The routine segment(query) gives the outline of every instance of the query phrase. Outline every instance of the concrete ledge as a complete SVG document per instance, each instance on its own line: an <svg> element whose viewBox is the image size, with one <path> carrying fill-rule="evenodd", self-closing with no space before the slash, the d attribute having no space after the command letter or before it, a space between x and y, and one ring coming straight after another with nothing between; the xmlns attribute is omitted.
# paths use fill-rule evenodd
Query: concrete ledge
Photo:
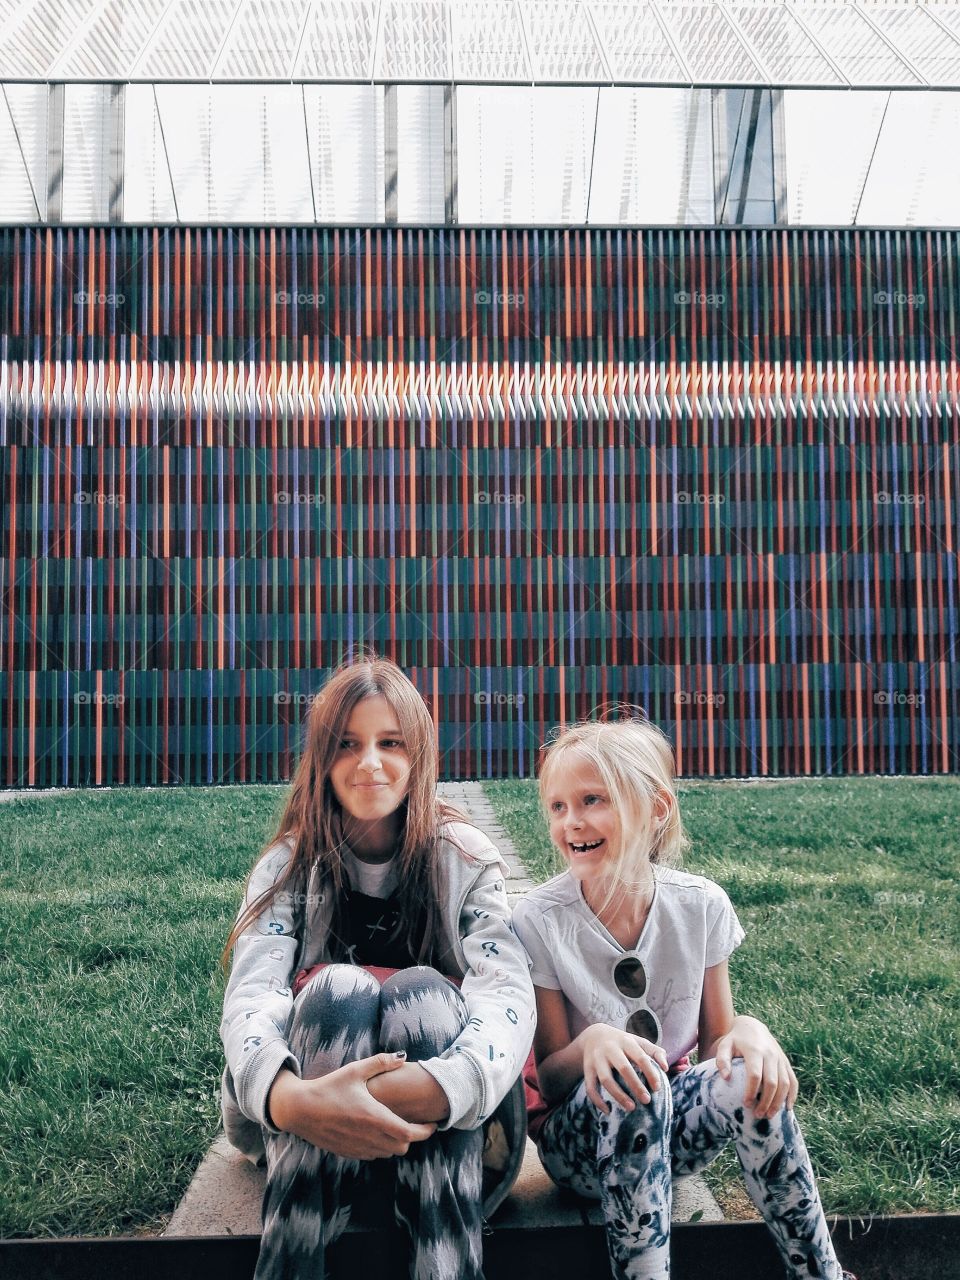
<svg viewBox="0 0 960 1280"><path fill-rule="evenodd" d="M230 1145L222 1132L208 1151L164 1232L163 1237L258 1235L261 1229L261 1205L265 1182L265 1169L255 1167ZM523 1165L514 1188L491 1222L494 1228L510 1230L531 1228L603 1226L599 1205L559 1190L543 1170L533 1143L528 1140ZM717 1205L701 1177L678 1179L674 1182L673 1221L686 1222L699 1212L702 1221L723 1220ZM347 1231L367 1230L362 1221Z"/></svg>

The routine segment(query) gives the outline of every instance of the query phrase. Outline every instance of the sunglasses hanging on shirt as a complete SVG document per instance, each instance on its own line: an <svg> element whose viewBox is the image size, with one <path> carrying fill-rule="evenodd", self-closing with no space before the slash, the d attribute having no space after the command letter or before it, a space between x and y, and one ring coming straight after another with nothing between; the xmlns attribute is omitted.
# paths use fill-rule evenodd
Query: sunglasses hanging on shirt
<svg viewBox="0 0 960 1280"><path fill-rule="evenodd" d="M625 1000L638 1003L638 1007L628 1015L625 1028L628 1032L643 1037L656 1044L661 1043L662 1029L658 1017L646 1002L645 997L648 983L645 968L636 951L631 951L616 959L612 966L612 978L617 991Z"/></svg>

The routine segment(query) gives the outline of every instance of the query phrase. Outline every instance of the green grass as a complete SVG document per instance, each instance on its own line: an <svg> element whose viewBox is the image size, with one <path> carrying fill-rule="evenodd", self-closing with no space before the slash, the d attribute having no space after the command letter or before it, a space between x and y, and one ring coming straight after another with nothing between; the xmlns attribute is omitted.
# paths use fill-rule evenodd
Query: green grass
<svg viewBox="0 0 960 1280"><path fill-rule="evenodd" d="M755 784L686 782L680 789L681 808L693 846L683 865L716 880L728 891L748 935L730 962L736 1008L767 1020L793 1062L802 1086L797 1111L820 1178L821 1197L829 1212L849 1214L960 1210L960 828L960 783L953 779L878 779L868 778ZM553 874L556 867L532 781L487 782L485 790L536 881ZM722 1192L740 1180L735 1161L726 1154L708 1174Z"/></svg>
<svg viewBox="0 0 960 1280"><path fill-rule="evenodd" d="M219 1126L218 1089L223 1056L218 1031L224 986L217 960L240 901L243 882L283 800L280 787L74 793L55 798L19 799L0 804L0 931L6 942L0 955L0 1236L107 1235L160 1227L177 1202Z"/></svg>

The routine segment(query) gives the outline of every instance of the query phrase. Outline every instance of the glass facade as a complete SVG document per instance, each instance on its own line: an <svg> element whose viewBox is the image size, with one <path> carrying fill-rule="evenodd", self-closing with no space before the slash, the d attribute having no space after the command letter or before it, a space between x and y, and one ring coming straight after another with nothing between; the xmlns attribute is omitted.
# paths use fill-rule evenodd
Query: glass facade
<svg viewBox="0 0 960 1280"><path fill-rule="evenodd" d="M0 222L336 225L960 225L958 187L945 160L960 123L960 12L955 4L822 0L634 0L492 0L209 0L7 0L0 29Z"/></svg>
<svg viewBox="0 0 960 1280"><path fill-rule="evenodd" d="M66 223L522 225L960 225L960 184L955 166L944 162L960 129L960 95L951 91L712 89L708 88L390 85L8 83L0 87L0 223Z"/></svg>

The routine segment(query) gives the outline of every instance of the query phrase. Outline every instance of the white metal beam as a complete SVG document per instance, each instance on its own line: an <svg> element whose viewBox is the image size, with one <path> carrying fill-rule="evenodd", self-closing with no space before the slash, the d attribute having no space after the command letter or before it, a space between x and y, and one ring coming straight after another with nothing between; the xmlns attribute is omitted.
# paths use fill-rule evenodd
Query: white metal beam
<svg viewBox="0 0 960 1280"><path fill-rule="evenodd" d="M167 17L177 0L169 0L133 62L130 69L130 79L135 78L140 65L144 62L147 56L152 50L161 29L165 22Z"/></svg>
<svg viewBox="0 0 960 1280"><path fill-rule="evenodd" d="M907 56L883 31L860 3L859 0L853 0L853 8L872 30L890 50L893 54L906 68L914 76L926 87L930 87L930 83L920 70Z"/></svg>
<svg viewBox="0 0 960 1280"><path fill-rule="evenodd" d="M88 15L78 25L72 36L67 39L59 55L47 69L44 78L50 81L58 79L58 69L70 58L77 47L85 38L91 28L103 13L111 0L100 0L99 4L93 7ZM89 78L83 77L84 81Z"/></svg>

